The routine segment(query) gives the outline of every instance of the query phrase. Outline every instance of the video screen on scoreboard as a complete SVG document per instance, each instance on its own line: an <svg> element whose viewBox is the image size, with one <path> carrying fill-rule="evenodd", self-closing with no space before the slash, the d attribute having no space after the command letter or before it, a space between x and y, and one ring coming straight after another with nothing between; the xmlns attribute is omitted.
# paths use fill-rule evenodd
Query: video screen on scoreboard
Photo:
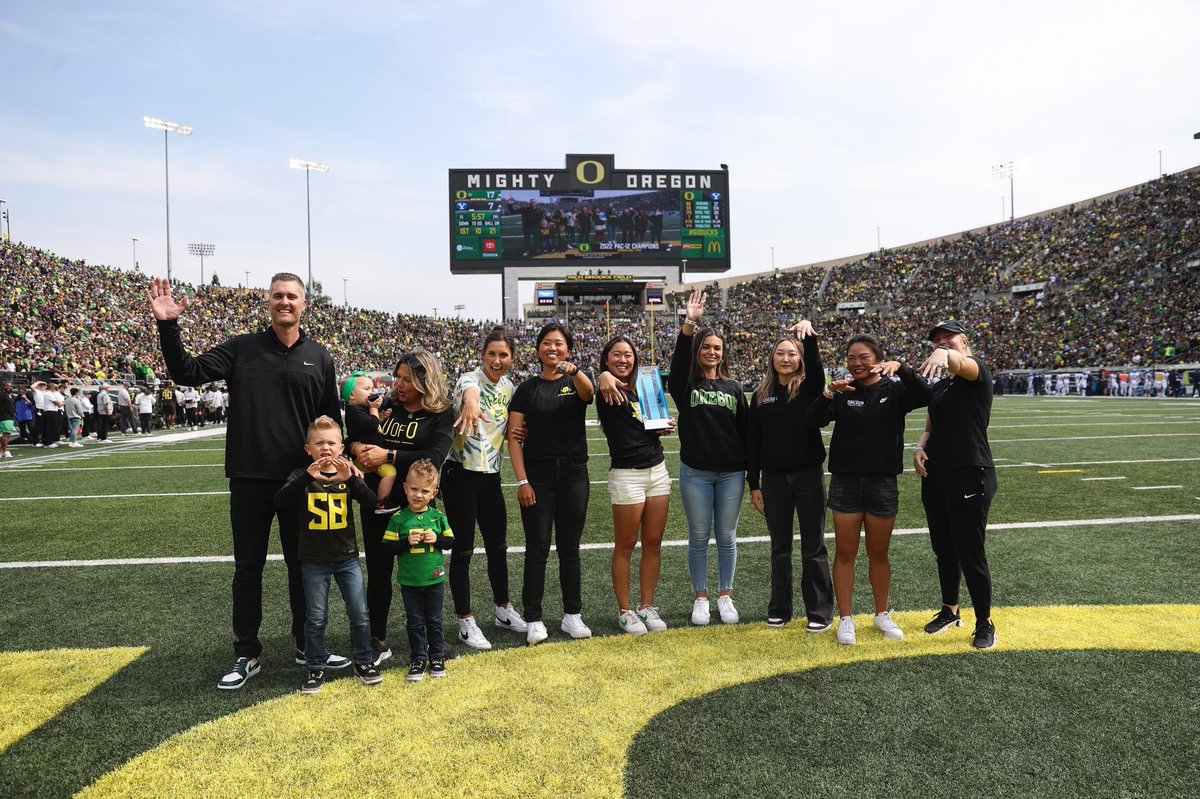
<svg viewBox="0 0 1200 799"><path fill-rule="evenodd" d="M569 261L605 262L619 260L641 263L695 261L694 269L701 270L706 260L729 262L724 192L707 189L606 189L567 191L486 188L452 191L452 263L470 268L472 262L502 261L509 265Z"/></svg>
<svg viewBox="0 0 1200 799"><path fill-rule="evenodd" d="M536 304L540 306L553 306L557 304L556 295L556 290L553 288L538 288L535 290Z"/></svg>
<svg viewBox="0 0 1200 799"><path fill-rule="evenodd" d="M664 287L660 285L648 285L646 288L646 293L645 297L647 305L656 306L660 306L664 305Z"/></svg>

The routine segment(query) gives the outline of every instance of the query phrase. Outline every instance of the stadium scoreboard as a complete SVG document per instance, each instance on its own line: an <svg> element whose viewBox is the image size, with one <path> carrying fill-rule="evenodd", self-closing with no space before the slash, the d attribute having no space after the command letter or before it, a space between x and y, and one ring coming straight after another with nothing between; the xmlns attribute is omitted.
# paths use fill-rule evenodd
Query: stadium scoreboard
<svg viewBox="0 0 1200 799"><path fill-rule="evenodd" d="M679 264L686 260L688 272L722 272L731 268L727 170L616 170L613 155L567 155L565 169L454 169L449 171L451 273L456 274L501 273L506 267L558 265L562 267Z"/></svg>

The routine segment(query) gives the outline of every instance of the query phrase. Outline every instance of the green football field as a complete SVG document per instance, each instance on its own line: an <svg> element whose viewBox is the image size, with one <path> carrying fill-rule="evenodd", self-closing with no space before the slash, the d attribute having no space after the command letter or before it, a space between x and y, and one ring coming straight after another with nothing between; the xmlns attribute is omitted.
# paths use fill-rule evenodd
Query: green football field
<svg viewBox="0 0 1200 799"><path fill-rule="evenodd" d="M765 628L769 564L765 525L746 501L741 518L735 595L743 623L691 629L685 519L675 491L656 602L671 631L634 640L619 633L609 574L611 514L604 482L608 459L600 429L590 426L592 491L584 542L584 616L596 638L574 643L558 630L561 607L554 557L547 576L548 645L529 650L520 636L482 625L496 649L480 655L462 647L445 680L406 685L402 604L393 603L391 643L398 655L385 665L383 686L368 688L340 673L316 697L298 695L305 669L292 664L283 562L269 561L265 576L264 669L239 692L214 687L229 664L231 551L222 431L166 443L161 435L75 450L20 450L0 471L0 797L125 796L541 796L1182 796L1200 786L1200 475L1200 401L997 397L989 430L1000 479L989 534L999 644L980 654L968 647L972 616L964 588L965 628L932 638L919 629L940 603L916 476L906 471L892 552L894 605L907 640L884 643L870 625L871 599L862 552L855 601L860 644L851 648L803 632L803 617L782 631ZM511 470L507 470L512 597L519 607L523 544ZM481 553L471 566L476 613L487 621L490 594ZM348 654L348 633L340 600L331 597L330 649ZM678 441L666 438L667 466L677 475ZM914 414L906 440L915 443L923 418Z"/></svg>

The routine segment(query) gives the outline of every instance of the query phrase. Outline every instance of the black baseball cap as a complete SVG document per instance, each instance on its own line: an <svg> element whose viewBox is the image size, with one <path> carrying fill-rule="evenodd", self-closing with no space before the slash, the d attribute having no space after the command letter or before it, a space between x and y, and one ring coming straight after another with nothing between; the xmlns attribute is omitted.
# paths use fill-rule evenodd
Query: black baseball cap
<svg viewBox="0 0 1200 799"><path fill-rule="evenodd" d="M945 331L954 334L960 334L967 335L967 330L956 320L946 320L932 328L929 332L928 336L928 340L932 341L939 331Z"/></svg>

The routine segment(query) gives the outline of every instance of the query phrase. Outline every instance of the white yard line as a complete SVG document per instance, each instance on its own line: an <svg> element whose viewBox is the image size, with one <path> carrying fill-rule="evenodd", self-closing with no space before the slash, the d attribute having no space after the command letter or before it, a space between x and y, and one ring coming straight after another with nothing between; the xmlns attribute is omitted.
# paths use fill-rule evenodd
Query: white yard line
<svg viewBox="0 0 1200 799"><path fill-rule="evenodd" d="M1162 485L1160 486L1131 486L1132 490L1164 490L1181 489L1185 486L1179 485Z"/></svg>
<svg viewBox="0 0 1200 799"><path fill-rule="evenodd" d="M162 497L207 496L228 495L229 491L211 491L209 492L181 492L159 493L141 493L110 495L77 495L34 497L0 497L0 502L31 501L43 501L54 500L58 501L71 500L139 498Z"/></svg>
<svg viewBox="0 0 1200 799"><path fill-rule="evenodd" d="M1114 476L1110 477L1097 477L1081 478L1081 481L1106 481L1123 480L1128 479L1124 476Z"/></svg>
<svg viewBox="0 0 1200 799"><path fill-rule="evenodd" d="M185 557L134 558L72 560L0 562L0 570L118 566L168 565L218 563L233 563L233 556L191 556ZM1178 515L1083 519L993 524L988 526L988 532L1007 530L1034 530L1038 529L1139 524L1168 523L1186 521L1200 521L1200 514L1182 514ZM928 527L898 529L892 532L896 536L911 536L928 534ZM580 550L611 550L614 546L610 541L582 544ZM738 544L752 544L769 543L769 536L739 537ZM661 542L664 547L683 547L690 543L685 539L672 539ZM524 547L508 547L508 553L519 554L524 553ZM278 553L266 556L269 561L281 561L284 557ZM485 549L481 547L475 550L476 555L485 555ZM834 533L827 533L825 537L832 540Z"/></svg>

